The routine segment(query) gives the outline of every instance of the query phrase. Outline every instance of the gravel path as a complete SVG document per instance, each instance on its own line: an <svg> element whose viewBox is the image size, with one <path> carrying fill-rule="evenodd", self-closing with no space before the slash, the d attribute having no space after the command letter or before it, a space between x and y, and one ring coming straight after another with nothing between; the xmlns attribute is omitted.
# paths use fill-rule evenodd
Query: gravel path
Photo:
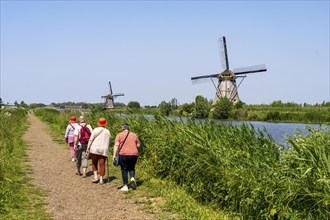
<svg viewBox="0 0 330 220"><path fill-rule="evenodd" d="M129 199L125 199L123 194L117 190L118 185L110 182L103 185L91 183L92 177L91 167L88 168L88 178L82 178L75 175L75 163L70 160L69 155L69 149L64 149L61 145L54 142L46 131L47 125L32 115L28 115L29 128L23 138L29 144L29 149L27 153L30 159L29 165L31 165L33 173L31 175L33 184L44 189L48 192L48 196L45 197L46 209L53 214L54 219L64 219L68 220L73 219L129 219L140 220L157 219L152 214L144 212L139 206ZM110 178L117 178L112 176L110 173Z"/></svg>

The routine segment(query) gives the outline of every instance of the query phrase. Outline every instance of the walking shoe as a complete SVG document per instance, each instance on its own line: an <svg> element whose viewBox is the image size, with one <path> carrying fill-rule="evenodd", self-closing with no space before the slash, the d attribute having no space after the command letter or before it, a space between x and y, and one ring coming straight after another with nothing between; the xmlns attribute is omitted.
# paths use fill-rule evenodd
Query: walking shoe
<svg viewBox="0 0 330 220"><path fill-rule="evenodd" d="M128 189L127 185L124 185L123 187L118 190L122 191L128 191Z"/></svg>
<svg viewBox="0 0 330 220"><path fill-rule="evenodd" d="M84 178L88 177L87 176L86 173L82 174L83 179Z"/></svg>
<svg viewBox="0 0 330 220"><path fill-rule="evenodd" d="M75 174L81 176L82 175L77 169L75 173L77 173Z"/></svg>
<svg viewBox="0 0 330 220"><path fill-rule="evenodd" d="M103 179L100 179L99 184L102 184L100 185L104 184L104 183Z"/></svg>
<svg viewBox="0 0 330 220"><path fill-rule="evenodd" d="M136 190L137 186L137 184L133 176L131 179L131 180L130 184L133 190Z"/></svg>
<svg viewBox="0 0 330 220"><path fill-rule="evenodd" d="M75 162L75 158L72 158L71 161L74 162Z"/></svg>
<svg viewBox="0 0 330 220"><path fill-rule="evenodd" d="M92 183L96 183L99 182L99 179L95 178L97 179L94 178L92 181Z"/></svg>

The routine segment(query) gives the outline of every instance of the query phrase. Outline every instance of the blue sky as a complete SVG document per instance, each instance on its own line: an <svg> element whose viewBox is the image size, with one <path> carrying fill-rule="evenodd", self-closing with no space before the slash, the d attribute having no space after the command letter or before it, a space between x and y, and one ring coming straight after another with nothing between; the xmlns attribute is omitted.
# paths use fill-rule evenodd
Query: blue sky
<svg viewBox="0 0 330 220"><path fill-rule="evenodd" d="M108 81L111 81L114 93L125 93L124 97L119 97L114 101L126 104L130 101L138 101L142 105L158 105L162 100L169 101L173 98L177 98L179 103L192 103L198 94L210 99L214 98L215 90L211 81L195 85L189 79L195 76L219 73L222 71L219 52L218 38L226 35L230 69L261 64L266 64L268 72L248 74L238 89L241 100L248 104L269 104L277 99L286 102L307 103L312 104L330 101L329 40L329 1L7 1L1 0L1 85L0 96L4 102L45 103L73 101L93 103L102 102L101 96L109 92Z"/></svg>

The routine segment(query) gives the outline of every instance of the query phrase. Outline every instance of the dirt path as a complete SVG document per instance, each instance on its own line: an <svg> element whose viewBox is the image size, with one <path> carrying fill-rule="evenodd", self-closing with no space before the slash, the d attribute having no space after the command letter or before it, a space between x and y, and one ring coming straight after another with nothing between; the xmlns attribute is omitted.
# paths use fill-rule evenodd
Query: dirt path
<svg viewBox="0 0 330 220"><path fill-rule="evenodd" d="M46 130L47 126L33 115L28 115L29 128L23 137L29 146L28 154L33 173L31 176L33 178L32 183L46 190L49 194L45 199L46 205L46 209L53 213L54 219L123 219L132 219L136 220L141 219L156 219L156 217L139 209L139 206L129 199L125 199L122 193L117 190L118 184L114 185L112 181L103 185L91 183L92 175L91 167L88 168L88 178L82 178L75 175L75 163L69 159L69 150L64 149L62 146L52 141L51 137L47 134Z"/></svg>

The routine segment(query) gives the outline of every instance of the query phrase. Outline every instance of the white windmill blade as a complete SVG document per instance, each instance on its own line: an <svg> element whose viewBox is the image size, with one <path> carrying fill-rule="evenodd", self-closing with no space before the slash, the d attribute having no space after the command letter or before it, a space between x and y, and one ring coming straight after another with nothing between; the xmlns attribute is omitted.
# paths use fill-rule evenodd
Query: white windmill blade
<svg viewBox="0 0 330 220"><path fill-rule="evenodd" d="M219 38L219 46L220 60L222 67L224 70L229 69L229 65L227 51L226 40L224 36Z"/></svg>
<svg viewBox="0 0 330 220"><path fill-rule="evenodd" d="M233 71L235 75L247 74L251 73L262 72L267 71L266 66L265 64L260 64L262 65L257 65L245 67L239 68L234 68Z"/></svg>

